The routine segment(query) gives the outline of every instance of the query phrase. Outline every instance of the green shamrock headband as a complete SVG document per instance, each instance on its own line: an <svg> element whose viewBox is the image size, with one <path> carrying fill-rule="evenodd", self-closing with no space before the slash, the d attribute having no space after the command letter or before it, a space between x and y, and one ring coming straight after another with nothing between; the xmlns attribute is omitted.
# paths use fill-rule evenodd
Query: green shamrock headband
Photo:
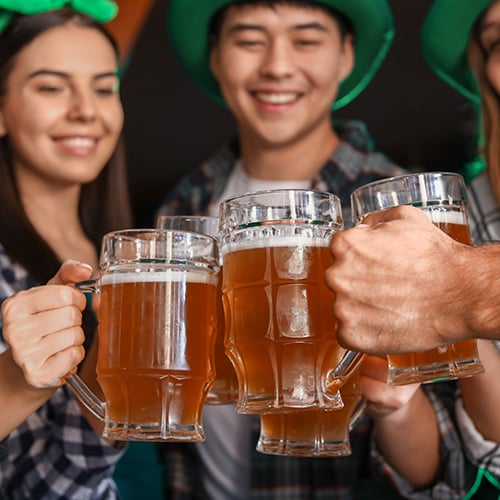
<svg viewBox="0 0 500 500"><path fill-rule="evenodd" d="M113 19L116 15L118 11L118 5L112 0L0 0L0 32L4 30L11 20L13 16L17 14L24 15L33 15L52 10L57 10L67 5L76 11L89 16L101 23L107 22Z"/></svg>

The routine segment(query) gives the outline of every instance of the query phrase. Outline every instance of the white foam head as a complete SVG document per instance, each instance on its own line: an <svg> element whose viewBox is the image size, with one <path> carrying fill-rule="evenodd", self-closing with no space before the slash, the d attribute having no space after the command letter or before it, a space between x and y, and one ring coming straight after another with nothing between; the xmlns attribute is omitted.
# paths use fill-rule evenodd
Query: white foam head
<svg viewBox="0 0 500 500"><path fill-rule="evenodd" d="M163 271L157 271L147 272L143 271L135 272L130 271L122 272L113 272L106 274L101 277L101 285L106 285L126 283L138 283L161 282L179 282L209 284L217 286L217 275L211 272L203 272L195 270L187 270L167 269Z"/></svg>

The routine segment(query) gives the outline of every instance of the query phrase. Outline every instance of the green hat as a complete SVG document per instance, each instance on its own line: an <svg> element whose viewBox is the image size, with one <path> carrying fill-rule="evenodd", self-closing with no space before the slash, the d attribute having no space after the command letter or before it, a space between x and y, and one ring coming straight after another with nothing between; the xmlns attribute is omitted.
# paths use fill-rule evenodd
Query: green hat
<svg viewBox="0 0 500 500"><path fill-rule="evenodd" d="M355 67L340 86L337 98L332 107L337 109L349 103L362 92L371 80L385 58L394 36L393 16L386 0L311 0L311 3L324 5L337 11L346 17L352 24L355 37ZM221 9L231 4L237 4L238 0L171 0L168 23L168 27L173 48L182 66L189 76L200 89L218 103L225 104L218 85L209 69L209 29L212 18Z"/></svg>
<svg viewBox="0 0 500 500"><path fill-rule="evenodd" d="M480 104L479 90L476 78L469 68L467 57L467 48L472 28L479 17L494 0L437 0L431 8L424 23L422 34L422 48L425 59L435 73L452 87L476 104Z"/></svg>

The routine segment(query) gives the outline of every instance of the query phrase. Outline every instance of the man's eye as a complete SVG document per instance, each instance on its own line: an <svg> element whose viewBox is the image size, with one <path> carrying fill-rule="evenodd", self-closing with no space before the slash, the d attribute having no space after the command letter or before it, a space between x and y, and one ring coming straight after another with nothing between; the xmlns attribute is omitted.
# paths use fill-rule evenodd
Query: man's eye
<svg viewBox="0 0 500 500"><path fill-rule="evenodd" d="M295 41L295 44L299 46L315 46L320 44L320 42L319 40L311 39L300 39Z"/></svg>
<svg viewBox="0 0 500 500"><path fill-rule="evenodd" d="M263 43L263 42L259 40L240 40L236 42L237 45L243 47L256 47L264 44Z"/></svg>

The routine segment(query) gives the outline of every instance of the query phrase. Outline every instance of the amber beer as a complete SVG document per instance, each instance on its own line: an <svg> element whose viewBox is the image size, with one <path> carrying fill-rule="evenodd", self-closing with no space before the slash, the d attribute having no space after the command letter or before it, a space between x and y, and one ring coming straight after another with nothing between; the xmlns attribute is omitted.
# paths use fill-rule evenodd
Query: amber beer
<svg viewBox="0 0 500 500"><path fill-rule="evenodd" d="M397 384L399 380L404 379L407 383L412 381L411 371L414 373L414 382L422 382L440 379L452 379L458 376L472 375L483 371L478 356L476 339L468 339L423 352L396 355L392 354L388 356L389 368L389 383ZM440 207L423 209L433 223L452 238L464 244L471 244L471 237L465 214L460 207L448 207L444 210L440 210Z"/></svg>
<svg viewBox="0 0 500 500"><path fill-rule="evenodd" d="M238 379L234 368L225 351L225 321L222 296L222 277L223 273L222 268L219 272L219 277L217 291L217 331L215 345L215 379L207 395L206 400L206 404L223 404L236 403L238 398Z"/></svg>
<svg viewBox="0 0 500 500"><path fill-rule="evenodd" d="M331 410L317 409L300 410L292 413L274 413L260 414L260 436L256 449L262 453L279 455L316 457L337 456L346 456L351 454L351 448L349 438L349 427L359 415L361 397L360 382L360 370L357 370L353 376L340 389L344 408Z"/></svg>
<svg viewBox="0 0 500 500"><path fill-rule="evenodd" d="M237 370L241 385L237 410L241 413L258 413L269 409L328 408L339 407L341 401L337 395L331 396L322 392L325 382L345 351L339 345L336 339L337 321L333 314L334 295L325 285L324 271L332 262L328 238L292 236L262 239L254 233L256 237L231 244L230 251L224 253L223 299L228 330L226 334L226 350ZM261 231L273 231L269 227Z"/></svg>
<svg viewBox="0 0 500 500"><path fill-rule="evenodd" d="M204 437L201 425L201 415L204 399L214 378L213 361L213 346L215 339L215 326L216 276L195 270L179 270L165 269L154 272L138 272L136 265L133 272L121 269L102 276L99 332L106 332L99 336L99 352L97 368L98 379L105 395L107 423L112 422L112 428L108 427L107 438L133 438L135 433L145 439L150 434L160 439L197 440Z"/></svg>

